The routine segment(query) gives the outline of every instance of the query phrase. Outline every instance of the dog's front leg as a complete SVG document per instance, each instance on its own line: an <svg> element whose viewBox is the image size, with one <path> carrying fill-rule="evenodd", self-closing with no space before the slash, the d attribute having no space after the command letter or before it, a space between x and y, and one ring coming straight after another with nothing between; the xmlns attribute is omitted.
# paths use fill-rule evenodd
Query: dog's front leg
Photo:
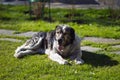
<svg viewBox="0 0 120 80"><path fill-rule="evenodd" d="M83 64L84 63L84 59L83 61L81 57L82 57L82 51L80 51L82 50L78 51L77 56L75 59L75 63L78 64Z"/></svg>
<svg viewBox="0 0 120 80"><path fill-rule="evenodd" d="M76 64L83 64L84 62L82 59L77 57L75 60Z"/></svg>
<svg viewBox="0 0 120 80"><path fill-rule="evenodd" d="M62 58L59 54L55 53L53 53L49 55L49 58L54 61L58 62L60 64L68 64L68 61Z"/></svg>

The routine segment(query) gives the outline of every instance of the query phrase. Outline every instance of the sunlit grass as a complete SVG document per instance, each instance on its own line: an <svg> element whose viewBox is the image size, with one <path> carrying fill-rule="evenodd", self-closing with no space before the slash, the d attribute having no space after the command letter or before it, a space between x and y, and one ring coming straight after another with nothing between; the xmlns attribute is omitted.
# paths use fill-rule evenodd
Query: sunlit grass
<svg viewBox="0 0 120 80"><path fill-rule="evenodd" d="M111 47L115 45L120 45L120 42L114 43L109 43L111 44L107 43L98 43L87 41L82 41L82 46L90 46L100 48L102 49L102 51L110 52L115 51L120 51L120 48L119 48Z"/></svg>
<svg viewBox="0 0 120 80"><path fill-rule="evenodd" d="M70 79L79 80L114 80L112 79L117 80L120 78L119 73L120 75L120 63L119 65L120 60L120 56L118 55L106 53L104 54L100 52L98 53L91 53L83 52L83 59L85 60L85 64L81 65L77 65L73 64L71 66L67 65L61 65L48 59L47 55L37 55L27 56L22 59L17 59L13 57L14 51L21 43L16 43L4 41L0 41L0 76L0 80L37 80L44 80L42 79L49 80L70 80Z"/></svg>
<svg viewBox="0 0 120 80"><path fill-rule="evenodd" d="M52 30L54 29L56 25L61 24L67 24L74 28L76 32L78 35L83 37L88 36L104 37L107 38L120 38L120 21L118 18L117 20L111 19L109 18L109 14L107 10L98 10L92 9L86 10L82 10L76 9L74 13L76 15L72 18L67 17L70 13L71 15L70 9L55 9L51 9L51 16L53 20L53 22L49 22L45 20L31 20L29 14L24 14L24 11L27 11L29 7L25 6L13 6L7 5L9 6L0 5L0 10L1 8L0 15L0 29L8 29L15 30L19 32L34 31L47 31ZM46 8L45 11L45 17L48 17L48 12ZM76 20L75 22L70 21L71 19ZM59 10L59 12L57 11Z"/></svg>
<svg viewBox="0 0 120 80"><path fill-rule="evenodd" d="M120 55L112 54L109 53L109 51L113 51L120 50L120 49L112 48L111 46L113 45L120 44L120 43L108 44L99 44L91 42L82 42L82 45L97 47L102 49L101 51L94 53L87 52L83 52L83 59L85 60L85 64L81 65L77 65L72 62L73 63L70 67L70 65L61 65L57 63L50 60L47 55L33 55L27 56L21 59L17 59L13 57L15 49L28 39L29 38L23 37L12 36L4 35L0 35L0 38L10 38L19 39L23 41L19 43L6 41L0 41L0 80L51 80L119 80L120 78L119 73L120 75ZM42 20L32 20L28 19L30 18L29 14L24 14L24 11L28 10L28 7L22 6L0 5L0 29L5 29L16 30L15 34L28 31L46 31L53 30L57 24L67 24L74 28L77 34L82 37L91 36L101 37L114 38L120 38L120 20L116 20L112 19L112 20L108 18L109 14L108 15L107 10L96 10L92 9L86 10L77 10L74 12L80 15L76 16L72 19L78 19L82 22L81 23L73 22L69 22L69 18L64 17L71 10L67 9L57 9L53 9L51 10L53 22L49 22ZM49 14L45 14L46 17Z"/></svg>

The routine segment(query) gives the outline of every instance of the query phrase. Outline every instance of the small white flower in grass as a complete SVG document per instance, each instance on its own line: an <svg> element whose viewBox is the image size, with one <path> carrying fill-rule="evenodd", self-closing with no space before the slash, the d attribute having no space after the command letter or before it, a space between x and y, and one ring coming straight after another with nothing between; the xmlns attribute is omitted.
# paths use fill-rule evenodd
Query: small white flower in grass
<svg viewBox="0 0 120 80"><path fill-rule="evenodd" d="M74 69L73 70L73 71L76 75L78 72L78 71Z"/></svg>
<svg viewBox="0 0 120 80"><path fill-rule="evenodd" d="M75 73L76 74L79 72L76 70Z"/></svg>
<svg viewBox="0 0 120 80"><path fill-rule="evenodd" d="M90 74L95 75L95 73L94 72L90 72Z"/></svg>
<svg viewBox="0 0 120 80"><path fill-rule="evenodd" d="M89 26L92 26L92 24L89 24Z"/></svg>

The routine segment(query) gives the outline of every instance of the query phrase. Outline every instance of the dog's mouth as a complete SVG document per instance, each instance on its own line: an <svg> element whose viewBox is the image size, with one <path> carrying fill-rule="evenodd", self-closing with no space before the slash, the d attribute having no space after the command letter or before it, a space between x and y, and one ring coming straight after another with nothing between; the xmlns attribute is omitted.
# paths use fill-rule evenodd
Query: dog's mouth
<svg viewBox="0 0 120 80"><path fill-rule="evenodd" d="M58 49L59 51L63 51L64 47L65 46L59 45L58 44Z"/></svg>
<svg viewBox="0 0 120 80"><path fill-rule="evenodd" d="M64 48L62 41L63 43L62 39L59 39L58 42L58 49L59 51L63 51L63 47Z"/></svg>

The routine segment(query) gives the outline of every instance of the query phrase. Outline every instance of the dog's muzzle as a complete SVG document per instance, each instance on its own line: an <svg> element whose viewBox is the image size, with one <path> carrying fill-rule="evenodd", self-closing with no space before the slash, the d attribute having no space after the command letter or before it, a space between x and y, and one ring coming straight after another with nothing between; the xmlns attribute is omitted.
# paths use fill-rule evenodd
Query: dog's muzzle
<svg viewBox="0 0 120 80"><path fill-rule="evenodd" d="M58 43L61 47L62 43L62 39L59 39L58 42Z"/></svg>
<svg viewBox="0 0 120 80"><path fill-rule="evenodd" d="M63 51L64 47L62 44L63 40L61 39L59 39L58 42L58 49L59 51Z"/></svg>

